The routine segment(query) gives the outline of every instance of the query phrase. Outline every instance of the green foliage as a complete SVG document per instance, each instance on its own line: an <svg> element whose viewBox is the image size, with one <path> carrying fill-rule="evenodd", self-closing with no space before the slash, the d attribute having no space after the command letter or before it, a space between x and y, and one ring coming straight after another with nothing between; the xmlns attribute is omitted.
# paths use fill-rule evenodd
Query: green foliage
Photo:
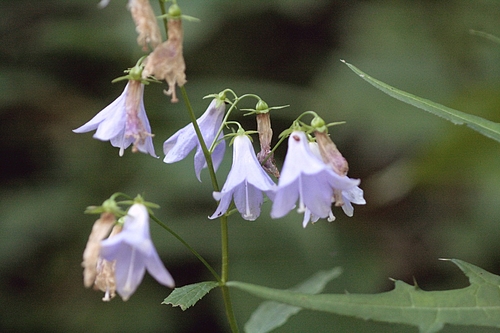
<svg viewBox="0 0 500 333"><path fill-rule="evenodd" d="M457 265L469 279L470 285L466 288L442 291L423 291L417 285L413 286L401 281L395 281L395 288L391 291L378 294L334 294L312 295L296 291L272 289L240 282L228 282L229 285L260 297L308 309L358 317L367 320L372 320L413 325L418 327L421 333L430 333L440 331L446 324L500 327L500 277L473 265L453 258L451 261Z"/></svg>
<svg viewBox="0 0 500 333"><path fill-rule="evenodd" d="M496 123L477 116L471 115L442 105L395 88L368 75L352 65L342 60L348 67L366 81L382 91L392 97L438 116L445 118L455 124L460 125L466 124L469 127L490 138L500 142L500 123Z"/></svg>
<svg viewBox="0 0 500 333"><path fill-rule="evenodd" d="M179 288L175 288L172 292L161 304L171 304L173 307L180 306L183 311L195 304L203 297L207 294L213 289L218 286L218 283L213 281L207 281L184 286Z"/></svg>
<svg viewBox="0 0 500 333"><path fill-rule="evenodd" d="M245 333L264 333L269 332L282 325L293 315L298 313L303 308L287 305L273 301L266 301L261 304L252 315L248 322L245 324ZM302 283L288 290L301 293L314 294L320 293L325 288L326 284L337 277L342 273L342 269L338 267L328 271L320 271Z"/></svg>

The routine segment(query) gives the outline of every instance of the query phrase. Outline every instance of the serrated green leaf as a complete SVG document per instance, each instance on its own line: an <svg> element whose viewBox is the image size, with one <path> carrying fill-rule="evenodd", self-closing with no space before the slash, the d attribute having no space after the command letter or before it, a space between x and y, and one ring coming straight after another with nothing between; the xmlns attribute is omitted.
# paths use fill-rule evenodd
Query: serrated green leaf
<svg viewBox="0 0 500 333"><path fill-rule="evenodd" d="M419 108L450 121L455 124L460 125L464 124L485 136L500 142L500 123L496 123L480 117L462 112L431 101L411 94L395 88L368 75L360 70L356 67L342 60L349 68L363 79L375 87L379 89L388 95L401 101Z"/></svg>
<svg viewBox="0 0 500 333"><path fill-rule="evenodd" d="M401 281L395 281L395 288L391 291L378 294L327 294L313 295L285 290L280 290L239 282L227 282L228 286L237 288L259 297L307 309L321 311L379 321L412 325L417 326L421 333L427 333L438 332L445 324L485 326L500 328L500 277L473 265L453 258L451 261L459 267L469 279L470 283L468 287L460 289L440 291L425 291Z"/></svg>
<svg viewBox="0 0 500 333"><path fill-rule="evenodd" d="M253 313L250 319L245 325L245 333L264 333L269 332L276 328L281 326L293 315L299 312L302 308L295 306L288 305L273 301L266 301L261 304ZM316 294L320 292L325 288L326 284L341 274L342 270L339 266L328 271L320 271L302 283L288 290L292 291L310 294Z"/></svg>
<svg viewBox="0 0 500 333"><path fill-rule="evenodd" d="M183 311L192 306L213 289L218 286L218 283L213 281L208 281L184 286L179 288L175 288L172 292L161 304L170 304L175 307L180 306Z"/></svg>

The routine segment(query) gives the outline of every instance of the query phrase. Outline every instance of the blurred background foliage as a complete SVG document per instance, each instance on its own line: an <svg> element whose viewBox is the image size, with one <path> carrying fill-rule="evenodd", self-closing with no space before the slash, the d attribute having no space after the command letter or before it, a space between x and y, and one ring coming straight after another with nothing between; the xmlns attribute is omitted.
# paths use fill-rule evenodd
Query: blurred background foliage
<svg viewBox="0 0 500 333"><path fill-rule="evenodd" d="M293 211L284 219L270 220L267 205L258 221L248 222L235 215L230 218L231 279L287 289L321 269L343 266L343 276L331 283L327 292L375 293L392 289L391 277L411 283L414 277L423 289L432 290L463 287L468 283L456 267L437 258L460 258L500 275L500 204L499 144L466 128L452 124L390 98L365 83L338 60L344 59L376 78L401 89L469 113L500 122L500 46L468 33L471 28L500 36L500 2L457 0L384 1L284 0L249 1L227 0L178 0L184 13L202 19L200 23L184 22L187 90L198 115L209 105L202 97L229 87L240 93L256 93L271 105L291 104L289 108L272 113L274 130L277 135L301 112L314 109L328 121L347 121L329 132L350 164L350 177L361 178L368 205L356 207L353 219L336 210L336 222L321 221L303 230L300 216ZM101 294L82 287L81 255L95 217L82 214L86 206L100 204L114 192L139 193L162 207L155 213L216 265L219 261L219 222L206 219L215 208L208 176L204 171L201 184L194 177L192 158L172 165L128 150L121 159L112 145L92 139L90 134L75 135L70 131L87 121L121 93L124 83L109 83L143 54L136 44L136 33L124 0L114 0L104 9L97 9L97 0L48 1L0 0L0 184L0 332L227 332L219 290L215 290L187 312L159 304L171 292L148 277L126 304L117 298L110 303L101 303ZM387 325L304 310L276 332L417 332L413 327ZM209 274L182 245L156 225L150 227L160 255L180 286L209 279ZM146 89L145 104L155 136L156 151L161 155L162 142L189 121L182 102L174 105L160 92L165 86L151 85ZM241 327L261 300L233 290L234 305ZM231 165L230 152L218 172L222 184ZM255 128L253 118L237 117L249 129ZM460 332L493 332L493 329L468 327ZM282 146L276 153L280 164L287 149ZM457 327L446 327L444 332L454 332Z"/></svg>

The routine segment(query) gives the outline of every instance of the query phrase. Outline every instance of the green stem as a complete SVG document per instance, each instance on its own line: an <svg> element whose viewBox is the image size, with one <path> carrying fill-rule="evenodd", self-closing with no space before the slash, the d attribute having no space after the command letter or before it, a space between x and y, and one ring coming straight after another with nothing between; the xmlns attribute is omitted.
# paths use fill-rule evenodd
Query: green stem
<svg viewBox="0 0 500 333"><path fill-rule="evenodd" d="M229 261L228 254L228 230L227 217L228 216L224 215L220 217L221 225L221 233L222 255L222 266L221 279L224 285L227 282L228 278L228 265Z"/></svg>
<svg viewBox="0 0 500 333"><path fill-rule="evenodd" d="M151 219L152 219L158 224L172 235L177 239L196 256L205 266L211 273L219 283L223 283L221 278L220 277L217 273L205 259L181 237L166 225L162 222L155 216L151 214L150 215Z"/></svg>
<svg viewBox="0 0 500 333"><path fill-rule="evenodd" d="M159 0L160 6L161 11L162 15L166 15L167 11L166 12L165 1L161 0ZM164 27L166 32L167 37L168 39L168 21L166 17L163 18Z"/></svg>
<svg viewBox="0 0 500 333"><path fill-rule="evenodd" d="M228 224L227 217L228 216L224 215L220 217L221 225L222 262L221 275L222 285L221 287L225 306L227 319L228 319L232 332L235 333L239 332L239 331L234 314L231 301L228 287L225 285L228 280L229 257L228 236Z"/></svg>

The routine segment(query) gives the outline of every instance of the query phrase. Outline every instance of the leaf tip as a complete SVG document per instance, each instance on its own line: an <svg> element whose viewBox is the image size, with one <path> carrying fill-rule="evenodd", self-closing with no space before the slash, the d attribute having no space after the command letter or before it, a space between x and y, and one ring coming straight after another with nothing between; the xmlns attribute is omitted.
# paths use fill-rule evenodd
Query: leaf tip
<svg viewBox="0 0 500 333"><path fill-rule="evenodd" d="M447 258L438 258L438 260L443 261L453 261L453 259Z"/></svg>

